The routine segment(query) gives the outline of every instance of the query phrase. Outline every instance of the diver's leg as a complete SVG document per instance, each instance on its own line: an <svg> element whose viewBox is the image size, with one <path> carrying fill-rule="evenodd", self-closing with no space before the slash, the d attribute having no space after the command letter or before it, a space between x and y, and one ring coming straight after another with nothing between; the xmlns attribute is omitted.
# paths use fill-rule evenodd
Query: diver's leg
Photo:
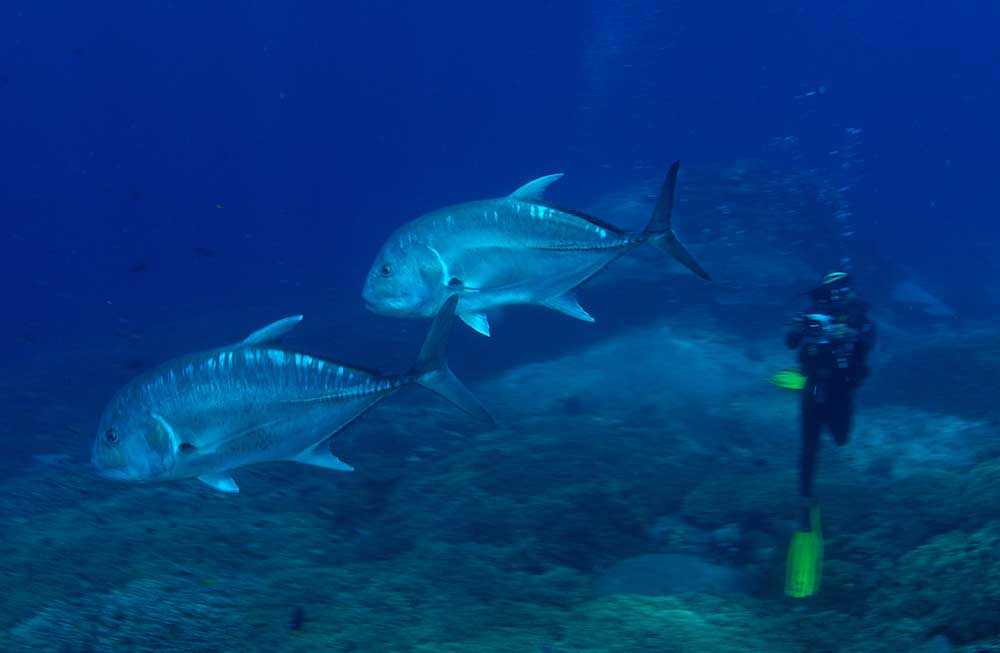
<svg viewBox="0 0 1000 653"><path fill-rule="evenodd" d="M829 411L829 427L832 435L837 446L844 446L848 441L849 436L852 424L853 410L853 399L849 391L845 391L832 398L828 407Z"/></svg>
<svg viewBox="0 0 1000 653"><path fill-rule="evenodd" d="M803 396L801 411L801 418L802 446L800 454L800 494L804 499L811 500L813 493L813 483L814 479L822 426L820 408L817 404L812 385L808 383Z"/></svg>

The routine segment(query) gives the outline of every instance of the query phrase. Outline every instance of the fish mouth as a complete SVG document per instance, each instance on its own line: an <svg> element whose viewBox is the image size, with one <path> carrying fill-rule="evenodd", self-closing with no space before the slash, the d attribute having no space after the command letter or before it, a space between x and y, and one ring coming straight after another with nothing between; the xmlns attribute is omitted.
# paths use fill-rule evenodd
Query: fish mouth
<svg viewBox="0 0 1000 653"><path fill-rule="evenodd" d="M378 299L365 296L363 301L367 309L371 312L380 315L392 317L401 316L407 314L407 304L401 301Z"/></svg>
<svg viewBox="0 0 1000 653"><path fill-rule="evenodd" d="M109 480L120 481L128 481L133 480L127 470L118 468L103 468L95 463L94 466L98 476Z"/></svg>
<svg viewBox="0 0 1000 653"><path fill-rule="evenodd" d="M109 465L107 460L102 461L98 451L95 450L91 457L91 464L97 475L102 478L117 481L130 481L134 480L132 475L127 467L118 465Z"/></svg>
<svg viewBox="0 0 1000 653"><path fill-rule="evenodd" d="M371 301L365 301L364 304L367 310L372 313L379 315L387 316L388 314L382 309L382 305Z"/></svg>
<svg viewBox="0 0 1000 653"><path fill-rule="evenodd" d="M381 284L375 284L368 282L362 289L361 298L366 308L371 312L379 315L391 317L404 317L415 316L416 301L417 297L410 291L397 288L387 287Z"/></svg>
<svg viewBox="0 0 1000 653"><path fill-rule="evenodd" d="M362 300L366 308L370 311L376 313L380 313L379 309L382 304L378 299L376 295L371 288L369 283L362 288Z"/></svg>

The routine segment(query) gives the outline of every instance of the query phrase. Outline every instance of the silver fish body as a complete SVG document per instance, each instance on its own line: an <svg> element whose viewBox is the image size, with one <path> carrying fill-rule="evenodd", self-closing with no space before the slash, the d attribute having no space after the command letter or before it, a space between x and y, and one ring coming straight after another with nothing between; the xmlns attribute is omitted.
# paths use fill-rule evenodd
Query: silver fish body
<svg viewBox="0 0 1000 653"><path fill-rule="evenodd" d="M674 164L668 175L649 226L644 232L628 233L589 215L548 205L540 198L546 187L562 175L552 175L535 180L506 197L454 205L426 214L401 227L389 238L375 260L362 293L367 306L375 312L398 317L431 316L450 296L459 295L458 315L475 329L489 336L486 310L513 304L539 304L583 320L594 320L577 302L572 291L630 249L649 242L666 249L699 276L709 278L673 235L670 216L678 166Z"/></svg>
<svg viewBox="0 0 1000 653"><path fill-rule="evenodd" d="M231 470L251 464L272 461L294 461L345 471L352 469L329 452L328 439L383 398L408 383L421 383L480 417L486 413L448 369L444 357L444 341L454 308L454 301L437 318L414 370L403 375L383 375L299 353L263 346L261 341L276 334L268 327L239 344L179 357L133 380L116 394L101 417L93 452L94 465L105 477L133 481L155 481L197 477L221 491L236 492L237 486L230 476Z"/></svg>

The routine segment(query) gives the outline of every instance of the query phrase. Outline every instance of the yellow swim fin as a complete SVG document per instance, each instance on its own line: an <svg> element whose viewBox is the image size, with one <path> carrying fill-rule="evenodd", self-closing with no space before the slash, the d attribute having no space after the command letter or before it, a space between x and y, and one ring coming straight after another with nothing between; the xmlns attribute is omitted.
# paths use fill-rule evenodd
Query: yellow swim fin
<svg viewBox="0 0 1000 653"><path fill-rule="evenodd" d="M803 598L811 596L819 591L823 557L823 541L821 527L819 506L812 506L809 511L810 530L806 531L798 530L793 533L788 552L786 565L785 594L795 598Z"/></svg>
<svg viewBox="0 0 1000 653"><path fill-rule="evenodd" d="M805 387L806 379L799 370L791 369L786 369L774 374L771 378L771 382L776 386L780 388L796 391L800 391Z"/></svg>

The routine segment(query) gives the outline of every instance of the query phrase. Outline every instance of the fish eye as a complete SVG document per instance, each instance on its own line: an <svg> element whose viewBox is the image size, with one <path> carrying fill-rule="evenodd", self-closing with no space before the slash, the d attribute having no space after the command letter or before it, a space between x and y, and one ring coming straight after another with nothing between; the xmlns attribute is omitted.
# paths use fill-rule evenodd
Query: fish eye
<svg viewBox="0 0 1000 653"><path fill-rule="evenodd" d="M386 263L381 266L380 271L380 275L384 278L388 277L392 274L392 270L391 266L387 263Z"/></svg>
<svg viewBox="0 0 1000 653"><path fill-rule="evenodd" d="M107 430L104 435L105 441L113 445L118 443L119 439L119 435L116 429L112 427Z"/></svg>

